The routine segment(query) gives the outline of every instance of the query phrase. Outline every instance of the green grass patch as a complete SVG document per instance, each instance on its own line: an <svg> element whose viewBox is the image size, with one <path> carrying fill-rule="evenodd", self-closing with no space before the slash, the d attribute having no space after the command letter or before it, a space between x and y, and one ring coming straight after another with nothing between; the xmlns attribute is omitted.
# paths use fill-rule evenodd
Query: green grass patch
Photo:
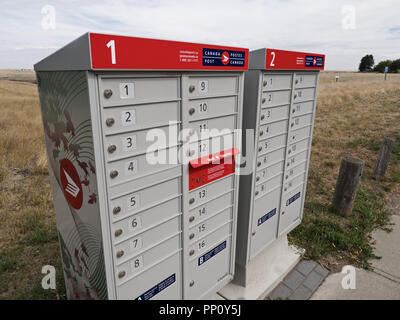
<svg viewBox="0 0 400 320"><path fill-rule="evenodd" d="M306 249L305 257L316 260L329 254L336 257L341 256L345 256L354 265L368 269L370 265L369 259L373 258L377 258L373 252L373 245L369 235L375 228L388 226L390 213L385 208L385 204L381 197L368 190L361 185L356 198L352 216L347 218L336 215L328 205L316 201L306 202L303 223L290 233L290 241L296 245Z"/></svg>
<svg viewBox="0 0 400 320"><path fill-rule="evenodd" d="M16 270L18 266L18 256L15 250L7 249L2 249L4 250L0 250L0 277L3 273L8 272L12 272Z"/></svg>

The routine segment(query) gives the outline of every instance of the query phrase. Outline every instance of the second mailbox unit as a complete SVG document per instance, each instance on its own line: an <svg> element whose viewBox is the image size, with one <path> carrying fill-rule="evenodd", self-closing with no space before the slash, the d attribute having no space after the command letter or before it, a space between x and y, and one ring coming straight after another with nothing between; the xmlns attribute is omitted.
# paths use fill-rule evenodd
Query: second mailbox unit
<svg viewBox="0 0 400 320"><path fill-rule="evenodd" d="M324 66L325 55L269 49L262 49L250 52L250 63L245 78L243 129L254 129L254 153L248 145L246 151L246 163L252 174L241 174L239 204L237 254L237 279L240 284L246 285L246 269L249 262L278 238L288 233L301 222L305 195L312 137L314 120L319 72Z"/></svg>
<svg viewBox="0 0 400 320"><path fill-rule="evenodd" d="M199 299L207 297L232 280L234 272L238 191L237 158L233 131L241 127L244 72L248 66L248 49L100 34L88 33L58 51L35 65L37 76L50 173L67 293L70 299Z"/></svg>

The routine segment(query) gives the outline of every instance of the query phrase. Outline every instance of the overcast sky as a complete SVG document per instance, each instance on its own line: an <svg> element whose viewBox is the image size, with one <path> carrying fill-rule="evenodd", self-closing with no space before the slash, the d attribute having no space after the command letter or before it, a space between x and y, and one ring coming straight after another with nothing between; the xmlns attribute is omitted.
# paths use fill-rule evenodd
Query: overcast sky
<svg viewBox="0 0 400 320"><path fill-rule="evenodd" d="M362 56L369 53L373 54L376 62L385 59L400 58L400 0L394 0L255 0L183 0L101 1L46 1L2 0L2 8L0 12L0 68L31 68L35 63L87 31L174 40L247 47L251 49L257 49L262 47L313 52L326 54L326 69L335 70L356 70Z"/></svg>

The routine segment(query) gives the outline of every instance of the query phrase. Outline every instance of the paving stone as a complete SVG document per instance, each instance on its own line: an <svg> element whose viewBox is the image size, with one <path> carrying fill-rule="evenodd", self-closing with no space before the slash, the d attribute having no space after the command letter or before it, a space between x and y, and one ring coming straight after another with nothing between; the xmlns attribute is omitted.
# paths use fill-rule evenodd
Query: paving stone
<svg viewBox="0 0 400 320"><path fill-rule="evenodd" d="M311 260L303 260L297 265L296 270L298 271L305 276L307 276L317 265L317 263Z"/></svg>
<svg viewBox="0 0 400 320"><path fill-rule="evenodd" d="M320 265L318 263L317 265L314 269L314 271L315 271L325 278L329 273L329 270L328 270Z"/></svg>
<svg viewBox="0 0 400 320"><path fill-rule="evenodd" d="M299 286L305 279L305 276L304 276L299 272L297 270L293 270L284 280L283 283L291 289L294 290L296 290Z"/></svg>
<svg viewBox="0 0 400 320"><path fill-rule="evenodd" d="M293 290L288 287L283 283L282 283L270 294L269 298L274 300L277 299L287 299L293 292Z"/></svg>
<svg viewBox="0 0 400 320"><path fill-rule="evenodd" d="M303 282L303 285L313 291L315 291L322 282L324 279L324 277L318 273L314 271L312 271Z"/></svg>
<svg viewBox="0 0 400 320"><path fill-rule="evenodd" d="M289 298L289 300L308 300L311 296L313 292L313 291L303 285L302 285L298 287Z"/></svg>

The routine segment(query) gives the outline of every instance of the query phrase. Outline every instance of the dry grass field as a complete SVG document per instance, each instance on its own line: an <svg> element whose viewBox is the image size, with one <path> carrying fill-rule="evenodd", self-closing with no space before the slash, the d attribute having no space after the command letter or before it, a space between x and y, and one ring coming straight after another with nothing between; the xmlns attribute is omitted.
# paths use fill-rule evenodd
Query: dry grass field
<svg viewBox="0 0 400 320"><path fill-rule="evenodd" d="M321 76L305 212L303 224L290 234L290 241L306 249L306 257L315 259L332 270L338 270L345 262L368 267L367 259L373 256L370 233L374 228L386 226L389 213L385 203L391 193L399 192L400 168L400 75L389 75L387 81L383 81L383 75L341 72L338 84L334 80L336 73L324 72ZM52 204L37 91L33 72L0 71L0 299L61 299L65 298L55 221ZM341 159L345 154L362 158L366 163L361 186L356 201L354 218L340 218L331 212L330 205ZM385 135L396 138L396 145L386 178L382 181L375 181L370 178L381 141ZM57 290L45 291L41 288L41 267L48 264L53 265L57 268Z"/></svg>

